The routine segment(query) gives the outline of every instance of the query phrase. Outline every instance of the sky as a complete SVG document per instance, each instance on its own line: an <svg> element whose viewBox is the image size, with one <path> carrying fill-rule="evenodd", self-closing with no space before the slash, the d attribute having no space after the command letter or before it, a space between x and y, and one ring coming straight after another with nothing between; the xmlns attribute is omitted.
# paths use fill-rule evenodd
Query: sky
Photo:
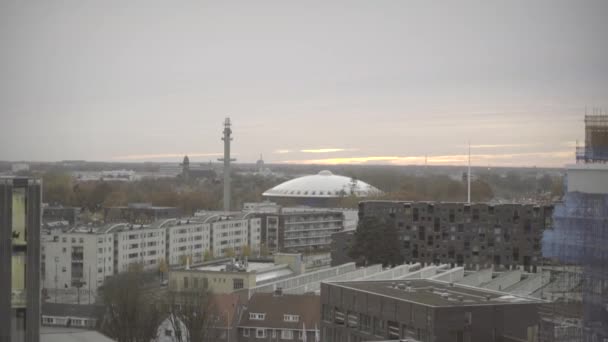
<svg viewBox="0 0 608 342"><path fill-rule="evenodd" d="M473 164L487 166L560 166L573 161L575 141L584 141L584 114L600 107L608 113L608 1L431 1L157 1L29 1L7 0L0 2L0 160L53 161L71 159L98 161L179 161L187 153L193 162L215 160L223 153L221 134L224 117L232 117L234 138L231 150L239 162L255 162L262 153L266 163L371 164L465 164L470 143Z"/></svg>

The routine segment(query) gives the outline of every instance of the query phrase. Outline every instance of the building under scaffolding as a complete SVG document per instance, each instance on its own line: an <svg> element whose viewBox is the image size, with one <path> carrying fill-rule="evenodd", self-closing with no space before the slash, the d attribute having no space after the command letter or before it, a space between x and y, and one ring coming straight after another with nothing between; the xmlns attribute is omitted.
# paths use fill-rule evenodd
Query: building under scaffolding
<svg viewBox="0 0 608 342"><path fill-rule="evenodd" d="M577 164L567 166L567 192L562 201L555 206L553 229L546 231L543 240L543 254L552 270L550 277L561 277L560 288L551 292L550 304L543 306L540 333L540 341L608 341L608 335L608 115L585 116L586 132L586 144L583 148L577 147Z"/></svg>

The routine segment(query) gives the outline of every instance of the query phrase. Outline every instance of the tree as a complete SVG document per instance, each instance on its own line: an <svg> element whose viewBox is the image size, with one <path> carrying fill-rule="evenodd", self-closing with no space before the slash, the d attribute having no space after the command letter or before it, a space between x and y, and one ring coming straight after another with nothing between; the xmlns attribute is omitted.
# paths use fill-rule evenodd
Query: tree
<svg viewBox="0 0 608 342"><path fill-rule="evenodd" d="M393 219L389 219L374 217L364 217L359 223L355 235L354 242L349 254L352 258L360 260L358 262L368 265L381 263L384 267L402 264L404 260L400 252L399 239L395 224Z"/></svg>
<svg viewBox="0 0 608 342"><path fill-rule="evenodd" d="M105 309L103 315L100 319L102 332L118 342L148 342L155 338L157 329L161 321L162 316L159 303L153 299L150 293L146 292L144 285L144 274L135 267L128 272L116 275L106 280L101 290L101 298Z"/></svg>
<svg viewBox="0 0 608 342"><path fill-rule="evenodd" d="M241 249L242 251L242 256L245 257L250 257L251 255L251 247L248 245L243 245Z"/></svg>
<svg viewBox="0 0 608 342"><path fill-rule="evenodd" d="M210 250L206 250L204 254L204 261L210 261L214 259L212 250L208 249Z"/></svg>
<svg viewBox="0 0 608 342"><path fill-rule="evenodd" d="M178 292L174 291L169 294L169 301L168 305L169 313L169 321L175 333L175 337L178 342L198 342L215 341L219 337L215 328L217 318L216 311L213 306L211 292L205 289L195 289L191 291L182 291Z"/></svg>
<svg viewBox="0 0 608 342"><path fill-rule="evenodd" d="M235 257L236 255L234 248L230 247L229 247L224 250L224 257Z"/></svg>

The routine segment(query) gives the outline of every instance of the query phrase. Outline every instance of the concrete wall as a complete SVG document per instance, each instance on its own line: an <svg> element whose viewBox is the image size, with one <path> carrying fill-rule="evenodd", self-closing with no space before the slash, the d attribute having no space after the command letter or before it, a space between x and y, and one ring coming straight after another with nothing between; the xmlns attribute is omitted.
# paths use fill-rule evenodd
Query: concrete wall
<svg viewBox="0 0 608 342"><path fill-rule="evenodd" d="M363 278L362 280L388 280L397 279L406 275L412 272L420 270L421 266L418 262L415 264L401 265L378 273L372 274Z"/></svg>
<svg viewBox="0 0 608 342"><path fill-rule="evenodd" d="M492 279L493 269L489 268L488 269L484 269L467 275L457 283L464 285L477 286L481 285L483 283L489 283Z"/></svg>
<svg viewBox="0 0 608 342"><path fill-rule="evenodd" d="M572 165L567 165L567 192L580 192L594 194L604 194L608 193L608 164L576 164Z"/></svg>
<svg viewBox="0 0 608 342"><path fill-rule="evenodd" d="M455 267L457 268L450 269L446 271L439 273L434 276L432 276L428 279L431 279L449 282L456 282L463 279L464 275L464 268L462 267Z"/></svg>
<svg viewBox="0 0 608 342"><path fill-rule="evenodd" d="M323 282L341 281L358 280L364 279L369 276L372 276L379 273L382 269L382 265L373 265L365 268L360 268L356 270L323 280ZM298 287L294 287L283 291L284 293L291 294L303 294L309 292L316 292L320 290L320 286L321 282L316 281Z"/></svg>
<svg viewBox="0 0 608 342"><path fill-rule="evenodd" d="M204 289L205 282L212 293L218 294L231 293L241 289L234 289L234 279L241 279L243 282L243 288L248 289L256 286L256 272L232 272L210 271L184 270L171 270L169 273L169 288L173 291L178 291L191 290L194 288ZM188 278L188 288L185 287L185 278ZM196 279L198 279L198 286L195 286Z"/></svg>
<svg viewBox="0 0 608 342"><path fill-rule="evenodd" d="M247 291L247 298L249 298L255 293L259 292L266 293L273 292L279 287L285 290L298 287L315 282L320 282L326 279L347 273L356 270L356 267L354 263L349 263L343 265L331 268L303 274L299 276L277 281L252 288Z"/></svg>
<svg viewBox="0 0 608 342"><path fill-rule="evenodd" d="M492 290L501 291L521 281L522 271L520 270L513 270L515 271L505 272L499 275L493 279L489 282L481 285L481 287Z"/></svg>
<svg viewBox="0 0 608 342"><path fill-rule="evenodd" d="M503 290L503 291L511 293L517 295L527 296L531 295L538 290L543 286L549 283L550 279L550 271L544 271L537 273L533 274L529 274L527 278Z"/></svg>

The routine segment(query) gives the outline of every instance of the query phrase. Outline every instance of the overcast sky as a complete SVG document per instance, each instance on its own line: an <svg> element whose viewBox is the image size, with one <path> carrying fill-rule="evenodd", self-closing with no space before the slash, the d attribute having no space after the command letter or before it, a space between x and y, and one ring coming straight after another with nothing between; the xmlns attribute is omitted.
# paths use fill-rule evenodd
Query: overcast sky
<svg viewBox="0 0 608 342"><path fill-rule="evenodd" d="M584 139L583 118L586 106L608 108L608 1L259 1L24 1L2 0L0 10L0 160L179 161L186 152L194 162L215 159L222 150L221 133L224 116L230 116L234 124L233 151L240 162L254 162L262 152L266 162L286 162L406 164L423 163L426 154L430 164L463 164L471 140L474 165L560 166L573 160L574 141Z"/></svg>

